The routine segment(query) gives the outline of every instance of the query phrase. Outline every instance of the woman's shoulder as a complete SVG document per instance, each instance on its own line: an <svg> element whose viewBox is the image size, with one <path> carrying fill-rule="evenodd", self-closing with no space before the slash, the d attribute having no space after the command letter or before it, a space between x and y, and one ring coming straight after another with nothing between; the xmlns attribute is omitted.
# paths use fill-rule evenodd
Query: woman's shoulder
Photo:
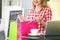
<svg viewBox="0 0 60 40"><path fill-rule="evenodd" d="M50 7L44 7L43 9L46 14L51 14L52 16L52 11Z"/></svg>

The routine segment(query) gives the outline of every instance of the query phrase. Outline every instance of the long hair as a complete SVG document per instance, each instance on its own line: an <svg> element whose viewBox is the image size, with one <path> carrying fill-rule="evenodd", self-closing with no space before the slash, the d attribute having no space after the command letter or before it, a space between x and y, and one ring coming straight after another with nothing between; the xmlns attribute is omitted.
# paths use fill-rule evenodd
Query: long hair
<svg viewBox="0 0 60 40"><path fill-rule="evenodd" d="M40 2L41 7L49 7L47 3L47 0L41 0L41 4ZM32 5L34 9L36 7L33 2L32 0Z"/></svg>

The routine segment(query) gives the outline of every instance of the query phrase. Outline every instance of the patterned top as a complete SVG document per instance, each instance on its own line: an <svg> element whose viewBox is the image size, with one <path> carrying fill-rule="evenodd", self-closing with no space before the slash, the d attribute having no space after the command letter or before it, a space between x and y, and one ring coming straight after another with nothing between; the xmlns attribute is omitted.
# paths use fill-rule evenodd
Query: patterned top
<svg viewBox="0 0 60 40"><path fill-rule="evenodd" d="M35 18L38 16L43 17L41 18L45 21L43 22L47 22L47 21L52 19L52 12L50 8L48 7L44 7L37 12L33 9L35 8L31 8L28 13L28 20L37 20ZM40 22L40 31L43 32L44 32L44 29L46 28L42 28L42 24Z"/></svg>

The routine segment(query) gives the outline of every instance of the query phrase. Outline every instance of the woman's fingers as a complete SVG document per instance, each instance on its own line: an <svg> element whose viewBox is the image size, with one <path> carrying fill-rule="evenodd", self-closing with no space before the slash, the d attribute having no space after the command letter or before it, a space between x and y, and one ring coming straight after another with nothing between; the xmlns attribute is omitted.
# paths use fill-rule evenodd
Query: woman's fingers
<svg viewBox="0 0 60 40"><path fill-rule="evenodd" d="M24 16L20 15L18 15L18 19L21 21L24 21L25 20Z"/></svg>
<svg viewBox="0 0 60 40"><path fill-rule="evenodd" d="M36 17L36 21L39 22L43 19L40 17Z"/></svg>

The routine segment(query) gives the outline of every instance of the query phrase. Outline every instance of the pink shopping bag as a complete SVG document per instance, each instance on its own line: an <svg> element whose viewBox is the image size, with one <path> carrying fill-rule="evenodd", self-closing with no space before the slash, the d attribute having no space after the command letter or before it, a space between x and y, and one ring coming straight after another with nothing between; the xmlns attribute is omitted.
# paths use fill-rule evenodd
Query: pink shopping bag
<svg viewBox="0 0 60 40"><path fill-rule="evenodd" d="M17 40L29 40L25 38L22 38L23 35L28 35L30 33L30 29L38 28L38 24L36 22L32 21L33 22L25 21L23 22L18 22L17 26L18 24L17 29Z"/></svg>

